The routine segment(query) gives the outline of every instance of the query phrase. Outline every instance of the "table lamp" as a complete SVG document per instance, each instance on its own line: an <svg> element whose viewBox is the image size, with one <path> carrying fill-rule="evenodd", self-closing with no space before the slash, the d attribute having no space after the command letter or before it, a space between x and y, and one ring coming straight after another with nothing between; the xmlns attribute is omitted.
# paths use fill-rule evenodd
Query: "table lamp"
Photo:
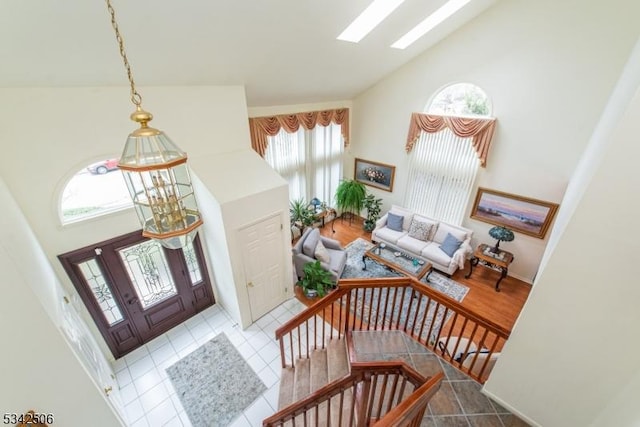
<svg viewBox="0 0 640 427"><path fill-rule="evenodd" d="M313 207L316 212L318 211L321 204L321 201L316 197L314 197L310 202L310 203Z"/></svg>
<svg viewBox="0 0 640 427"><path fill-rule="evenodd" d="M495 246L491 250L492 253L500 253L499 246L500 241L514 241L514 233L510 230L502 226L492 227L489 231L489 235L497 240Z"/></svg>

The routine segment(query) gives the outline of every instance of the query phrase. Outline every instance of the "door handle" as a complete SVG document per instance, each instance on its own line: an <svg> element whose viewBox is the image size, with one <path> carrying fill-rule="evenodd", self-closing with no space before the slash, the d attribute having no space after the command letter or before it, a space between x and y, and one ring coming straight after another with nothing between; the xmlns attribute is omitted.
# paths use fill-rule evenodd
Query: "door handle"
<svg viewBox="0 0 640 427"><path fill-rule="evenodd" d="M113 390L112 386L107 386L109 387L105 387L104 390L106 396L110 396L109 395L112 391Z"/></svg>
<svg viewBox="0 0 640 427"><path fill-rule="evenodd" d="M126 302L130 305L135 304L137 301L138 303L138 298L133 298L129 300Z"/></svg>
<svg viewBox="0 0 640 427"><path fill-rule="evenodd" d="M250 287L254 287L253 281L252 283L251 281L247 283L247 286Z"/></svg>

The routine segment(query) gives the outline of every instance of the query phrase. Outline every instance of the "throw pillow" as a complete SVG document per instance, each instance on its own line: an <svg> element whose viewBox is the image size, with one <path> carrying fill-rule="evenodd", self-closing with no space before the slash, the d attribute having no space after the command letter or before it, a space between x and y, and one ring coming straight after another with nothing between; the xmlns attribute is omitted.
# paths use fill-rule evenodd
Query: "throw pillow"
<svg viewBox="0 0 640 427"><path fill-rule="evenodd" d="M329 264L331 260L330 254L323 244L321 240L320 239L317 243L314 254L316 259L322 262Z"/></svg>
<svg viewBox="0 0 640 427"><path fill-rule="evenodd" d="M302 252L309 257L313 258L315 250L317 243L320 239L320 233L318 229L314 228L309 231L303 243L303 248Z"/></svg>
<svg viewBox="0 0 640 427"><path fill-rule="evenodd" d="M462 243L463 242L455 238L452 234L448 233L443 242L439 247L444 252L450 257L456 252Z"/></svg>
<svg viewBox="0 0 640 427"><path fill-rule="evenodd" d="M390 212L388 213L387 222L387 227L392 230L397 231L403 231L402 227L404 218L403 216L397 215Z"/></svg>
<svg viewBox="0 0 640 427"><path fill-rule="evenodd" d="M432 227L432 224L422 221L418 220L414 218L411 223L409 230L409 236L416 239L423 241L427 241L430 231Z"/></svg>

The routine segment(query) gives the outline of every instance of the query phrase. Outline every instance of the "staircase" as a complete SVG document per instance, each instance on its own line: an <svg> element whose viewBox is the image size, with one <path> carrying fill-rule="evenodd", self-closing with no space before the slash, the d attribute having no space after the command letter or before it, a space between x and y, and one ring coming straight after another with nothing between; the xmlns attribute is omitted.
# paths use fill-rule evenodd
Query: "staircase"
<svg viewBox="0 0 640 427"><path fill-rule="evenodd" d="M299 359L294 367L283 368L281 376L280 391L278 405L278 409L282 409L289 405L302 399L317 391L323 386L343 377L349 373L349 367L344 339L334 339L329 341L325 349L317 349L312 352L309 359Z"/></svg>
<svg viewBox="0 0 640 427"><path fill-rule="evenodd" d="M349 366L345 344L345 340L336 338L329 341L326 348L313 350L308 359L304 358L297 361L294 367L287 367L282 369L278 407L280 411L295 402L301 401L319 390L324 386L349 375ZM342 396L330 400L331 408L327 411L331 414L329 425L320 420L317 424L313 422L312 414L308 414L307 424L304 423L303 415L298 415L296 425L316 425L321 426L326 425L330 426L347 425L345 421L341 424L341 419L348 419L352 401L351 389L347 389ZM317 410L321 413L326 411L327 401Z"/></svg>
<svg viewBox="0 0 640 427"><path fill-rule="evenodd" d="M401 277L378 279L353 279L341 280L337 289L292 319L276 331L276 338L280 344L282 371L279 396L278 412L263 421L263 426L310 426L314 427L369 426L419 426L429 401L438 390L443 377L441 372L427 379L401 361L363 361L357 359L353 338L355 333L373 336L381 331L395 331L394 334L407 335L473 378L483 383L486 367L474 359L471 366L464 366L436 348L437 340L445 339L447 343L454 333L464 336L493 352L508 338L508 332L495 325L481 319L455 301L411 278Z"/></svg>

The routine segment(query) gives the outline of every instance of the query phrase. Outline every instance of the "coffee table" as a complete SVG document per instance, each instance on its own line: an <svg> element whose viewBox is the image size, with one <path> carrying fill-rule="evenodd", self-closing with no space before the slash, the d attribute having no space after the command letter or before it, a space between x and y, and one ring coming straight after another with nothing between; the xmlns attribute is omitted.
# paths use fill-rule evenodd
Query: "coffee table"
<svg viewBox="0 0 640 427"><path fill-rule="evenodd" d="M363 269L366 270L366 259L368 258L377 262L391 269L400 273L421 280L426 274L431 272L432 265L425 259L409 254L402 250L391 245L383 243L379 243L365 252L362 259L364 265Z"/></svg>

